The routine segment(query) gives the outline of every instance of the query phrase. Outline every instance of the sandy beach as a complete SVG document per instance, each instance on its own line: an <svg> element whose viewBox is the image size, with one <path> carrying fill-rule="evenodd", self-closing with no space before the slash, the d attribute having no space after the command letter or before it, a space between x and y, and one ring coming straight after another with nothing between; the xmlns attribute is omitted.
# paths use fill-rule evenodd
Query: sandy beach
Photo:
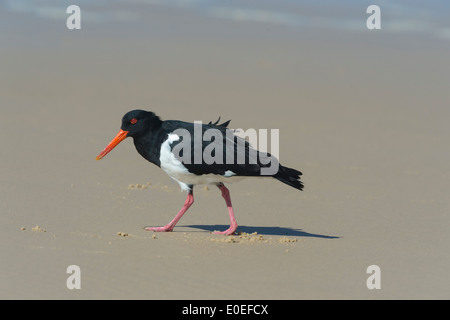
<svg viewBox="0 0 450 320"><path fill-rule="evenodd" d="M321 9L305 2L282 1L279 6L243 1L239 8L206 2L208 6L171 1L169 6L145 1L96 5L81 0L81 30L67 30L67 4L38 3L26 8L8 0L0 5L0 133L0 299L449 299L450 233L449 197L450 173L450 90L450 24L439 15L440 7L427 8L433 24L426 15L414 16L415 8L409 8L415 19L423 19L423 29L396 28L402 16L389 4L382 2L382 30L366 29L366 4L351 1L341 8L330 4ZM301 192L274 179L249 178L229 185L240 233L229 237L211 233L228 228L229 220L224 200L216 186L194 188L195 203L171 233L146 232L143 227L167 224L183 205L186 195L161 169L142 158L129 138L99 162L94 159L120 129L121 118L127 111L138 108L153 111L164 120L204 121L231 120L230 128L280 129L280 163L302 171L305 190ZM81 289L67 289L67 268L74 264L81 269ZM367 288L368 266L377 265L381 271L381 290Z"/></svg>

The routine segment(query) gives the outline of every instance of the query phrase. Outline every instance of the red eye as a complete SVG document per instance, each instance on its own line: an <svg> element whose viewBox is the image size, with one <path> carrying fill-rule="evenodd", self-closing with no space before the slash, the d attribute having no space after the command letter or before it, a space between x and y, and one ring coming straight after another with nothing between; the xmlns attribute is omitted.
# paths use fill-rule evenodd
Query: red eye
<svg viewBox="0 0 450 320"><path fill-rule="evenodd" d="M130 120L130 123L133 124L137 123L138 120L135 118L134 118Z"/></svg>

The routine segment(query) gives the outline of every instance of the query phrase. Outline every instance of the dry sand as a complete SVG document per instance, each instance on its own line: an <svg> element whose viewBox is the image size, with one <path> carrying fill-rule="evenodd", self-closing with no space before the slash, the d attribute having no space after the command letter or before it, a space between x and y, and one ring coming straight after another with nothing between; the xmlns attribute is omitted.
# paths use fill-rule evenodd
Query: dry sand
<svg viewBox="0 0 450 320"><path fill-rule="evenodd" d="M0 82L0 172L0 298L5 299L301 299L327 298L348 299L408 299L449 298L450 226L448 193L450 182L449 41L426 34L391 33L384 29L371 33L329 28L297 28L261 22L235 21L205 16L183 8L151 6L126 9L128 13L145 12L145 19L93 22L86 17L79 32L65 29L65 17L52 19L21 10L1 10ZM210 233L229 227L225 203L216 187L194 189L195 203L172 233L150 233L142 227L166 224L183 205L186 196L161 170L142 159L128 139L99 162L94 158L119 130L121 115L134 108L150 109L165 119L200 120L232 119L232 128L280 128L280 163L304 171L305 192L300 192L273 179L245 180L229 186L241 235L227 237ZM381 290L369 290L366 285L368 265L381 267ZM81 272L81 290L66 288L68 265L79 265Z"/></svg>

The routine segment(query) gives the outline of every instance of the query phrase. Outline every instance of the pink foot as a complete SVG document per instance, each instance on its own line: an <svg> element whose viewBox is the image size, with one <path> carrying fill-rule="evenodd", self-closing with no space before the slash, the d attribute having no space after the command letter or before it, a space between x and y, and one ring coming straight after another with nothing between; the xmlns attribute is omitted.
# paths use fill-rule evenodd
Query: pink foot
<svg viewBox="0 0 450 320"><path fill-rule="evenodd" d="M230 228L224 231L214 231L213 234L218 234L229 235L233 235L235 232L237 228L237 225L233 226L230 226Z"/></svg>
<svg viewBox="0 0 450 320"><path fill-rule="evenodd" d="M149 231L162 232L171 232L175 226L176 224L193 203L194 201L193 195L192 191L188 191L188 195L184 205L177 215L175 216L173 220L166 225L162 227L146 227L143 229Z"/></svg>
<svg viewBox="0 0 450 320"><path fill-rule="evenodd" d="M221 190L223 198L224 198L227 205L228 210L230 219L230 227L226 230L222 232L216 231L212 233L216 234L219 234L230 235L234 234L238 226L235 217L234 212L232 206L229 190L225 187L223 183L218 183L217 185L220 190Z"/></svg>
<svg viewBox="0 0 450 320"><path fill-rule="evenodd" d="M173 231L173 227L163 226L165 227L145 227L144 230L158 232L169 232Z"/></svg>

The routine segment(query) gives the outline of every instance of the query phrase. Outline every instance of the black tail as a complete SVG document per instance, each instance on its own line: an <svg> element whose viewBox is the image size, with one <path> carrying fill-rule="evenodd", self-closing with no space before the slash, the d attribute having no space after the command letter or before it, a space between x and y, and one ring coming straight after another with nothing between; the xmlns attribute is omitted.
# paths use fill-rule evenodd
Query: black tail
<svg viewBox="0 0 450 320"><path fill-rule="evenodd" d="M299 171L291 168L285 167L284 167L280 165L279 167L279 171L273 177L284 183L302 191L304 186L303 187L303 183L300 181L300 177L303 173Z"/></svg>

